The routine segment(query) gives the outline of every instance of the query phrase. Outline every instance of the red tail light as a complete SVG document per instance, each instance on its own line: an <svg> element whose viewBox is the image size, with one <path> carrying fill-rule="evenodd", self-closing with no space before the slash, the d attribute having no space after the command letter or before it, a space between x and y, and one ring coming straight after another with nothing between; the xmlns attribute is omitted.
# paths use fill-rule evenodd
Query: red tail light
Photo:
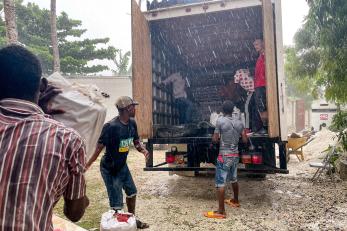
<svg viewBox="0 0 347 231"><path fill-rule="evenodd" d="M252 156L250 154L246 153L242 153L241 156L241 162L244 164L251 164L252 162Z"/></svg>
<svg viewBox="0 0 347 231"><path fill-rule="evenodd" d="M262 158L262 154L260 153L256 153L252 155L252 163L255 164L262 164L263 162Z"/></svg>
<svg viewBox="0 0 347 231"><path fill-rule="evenodd" d="M169 163L174 163L175 161L175 156L171 154L166 154L166 162Z"/></svg>

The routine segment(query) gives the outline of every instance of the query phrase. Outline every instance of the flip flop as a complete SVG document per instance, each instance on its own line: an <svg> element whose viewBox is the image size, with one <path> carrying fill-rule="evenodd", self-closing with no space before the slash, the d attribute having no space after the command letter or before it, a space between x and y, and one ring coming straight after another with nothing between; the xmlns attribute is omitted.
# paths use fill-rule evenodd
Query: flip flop
<svg viewBox="0 0 347 231"><path fill-rule="evenodd" d="M237 202L236 203L234 199L226 199L224 202L228 205L235 208L242 206Z"/></svg>
<svg viewBox="0 0 347 231"><path fill-rule="evenodd" d="M149 225L146 223L139 221L141 220L136 220L136 224L138 229L144 229L149 228Z"/></svg>
<svg viewBox="0 0 347 231"><path fill-rule="evenodd" d="M210 212L206 212L205 211L204 216L208 218L221 219L225 219L226 217L226 215L217 213L216 211L208 211Z"/></svg>

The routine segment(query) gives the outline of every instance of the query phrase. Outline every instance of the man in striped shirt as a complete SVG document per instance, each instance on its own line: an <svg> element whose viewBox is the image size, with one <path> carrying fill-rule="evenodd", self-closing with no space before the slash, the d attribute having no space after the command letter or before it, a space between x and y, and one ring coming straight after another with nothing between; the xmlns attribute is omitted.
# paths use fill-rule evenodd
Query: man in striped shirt
<svg viewBox="0 0 347 231"><path fill-rule="evenodd" d="M64 196L64 213L71 221L77 221L82 217L89 202L85 194L86 188L84 176L85 166L85 145L79 134L60 123L49 118L38 105L39 94L42 72L40 63L36 56L21 46L11 45L0 50L0 188L0 230L53 230L52 221L53 208L60 198Z"/></svg>

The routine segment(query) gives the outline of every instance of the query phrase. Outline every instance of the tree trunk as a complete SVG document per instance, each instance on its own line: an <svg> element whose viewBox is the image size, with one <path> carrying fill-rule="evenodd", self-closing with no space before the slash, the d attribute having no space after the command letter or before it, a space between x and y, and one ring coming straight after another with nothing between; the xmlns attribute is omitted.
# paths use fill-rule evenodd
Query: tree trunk
<svg viewBox="0 0 347 231"><path fill-rule="evenodd" d="M57 30L56 15L56 0L51 0L51 16L50 20L51 26L51 38L53 54L53 72L60 72L60 62L58 44Z"/></svg>
<svg viewBox="0 0 347 231"><path fill-rule="evenodd" d="M18 35L16 25L16 21L15 6L13 0L4 0L4 12L5 16L6 34L8 44L18 43Z"/></svg>

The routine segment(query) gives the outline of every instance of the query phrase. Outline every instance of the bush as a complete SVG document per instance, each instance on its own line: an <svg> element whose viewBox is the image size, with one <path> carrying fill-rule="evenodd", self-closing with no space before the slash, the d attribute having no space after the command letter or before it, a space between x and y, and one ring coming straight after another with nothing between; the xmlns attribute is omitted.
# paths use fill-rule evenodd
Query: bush
<svg viewBox="0 0 347 231"><path fill-rule="evenodd" d="M338 140L341 144L342 148L346 153L347 151L347 111L339 111L333 118L332 124L330 127L331 131L338 132L337 138L338 136Z"/></svg>

